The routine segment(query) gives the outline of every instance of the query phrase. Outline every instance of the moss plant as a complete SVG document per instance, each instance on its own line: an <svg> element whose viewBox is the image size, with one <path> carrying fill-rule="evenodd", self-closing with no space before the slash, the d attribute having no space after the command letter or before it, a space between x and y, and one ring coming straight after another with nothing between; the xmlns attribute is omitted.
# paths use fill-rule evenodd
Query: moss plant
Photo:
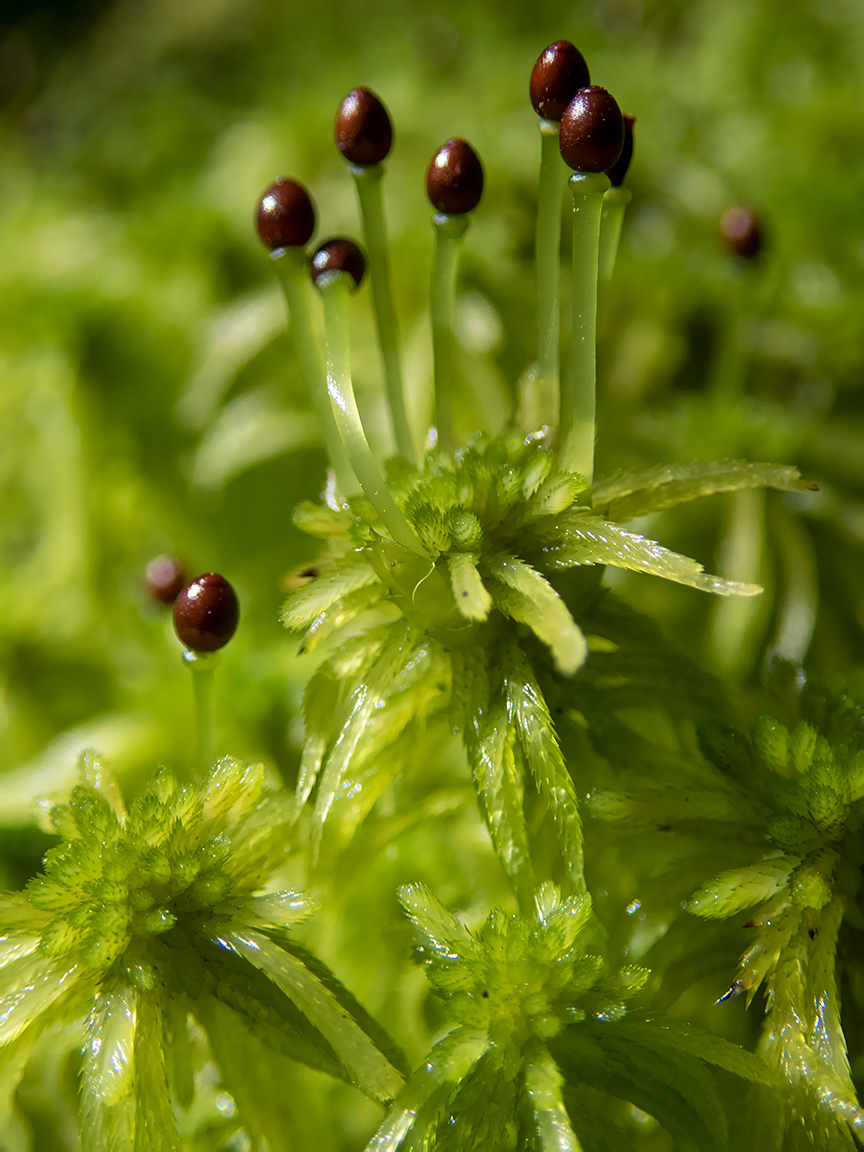
<svg viewBox="0 0 864 1152"><path fill-rule="evenodd" d="M724 492L742 501L814 489L791 464L711 458L599 474L594 450L619 432L596 414L598 285L611 277L630 193L622 187L633 152L633 124L567 40L541 52L529 84L542 138L536 234L538 362L526 370L505 426L483 415L466 436L459 334L461 257L472 243L487 178L478 153L458 136L436 151L425 177L435 236L429 311L432 358L419 384L430 430L410 408L384 208L393 129L388 109L368 88L353 89L336 112L336 145L352 166L367 253L344 235L310 246L319 215L304 184L281 176L262 194L255 219L287 301L297 362L330 464L320 499L300 502L292 516L318 552L287 579L281 648L300 647L290 675L303 682L297 763L275 772L228 756L219 759L212 668L241 621L237 592L212 571L184 585L180 563L163 555L146 568L150 598L169 605L193 675L198 742L195 760L120 784L95 752L82 757L74 787L40 802L43 829L56 840L26 888L0 897L0 1144L4 1150L332 1152L557 1152L851 1149L864 1133L855 1084L864 984L860 945L864 802L864 708L850 689L778 660L767 688L746 695L701 669L684 637L673 638L614 587L629 573L732 601L761 595L757 584L707 572L701 561L662 542L674 519ZM380 357L382 413L396 454L382 460L373 419L355 385L351 326L368 267ZM573 172L570 322L561 324L560 221L567 165ZM730 218L723 229L755 256L752 231ZM243 720L242 689L227 701ZM240 666L254 677L256 653Z"/></svg>

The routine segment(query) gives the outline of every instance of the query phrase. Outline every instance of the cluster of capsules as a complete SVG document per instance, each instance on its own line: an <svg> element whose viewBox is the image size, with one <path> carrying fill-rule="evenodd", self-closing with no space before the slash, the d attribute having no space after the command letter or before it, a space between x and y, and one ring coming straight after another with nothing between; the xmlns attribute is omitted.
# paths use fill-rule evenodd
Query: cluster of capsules
<svg viewBox="0 0 864 1152"><path fill-rule="evenodd" d="M347 371L344 295L357 287L369 269L387 402L397 454L417 465L419 456L407 411L400 362L398 326L390 276L381 186L384 162L392 147L394 129L382 100L367 88L357 88L342 100L335 118L335 141L356 182L366 253L352 240L341 236L325 240L310 256L305 249L315 230L316 212L307 189L296 179L281 176L266 189L257 205L258 237L271 252L290 310L294 338L340 494L344 497L361 487L398 540L395 516L385 514L382 477L369 452ZM566 448L573 405L565 403L568 387L558 373L558 288L563 171L557 152L575 174L578 190L570 181L574 196L590 196L603 213L606 252L599 253L600 271L613 260L628 195L621 185L633 152L633 117L623 116L615 99L605 88L592 84L585 58L571 42L560 39L542 51L531 73L529 96L540 119L542 147L537 233L538 331L537 392L547 398L541 403L537 425L556 430L562 444L562 462L571 465ZM435 443L446 452L458 447L454 430L455 391L453 318L459 255L470 216L483 195L484 171L478 155L466 140L452 137L437 150L426 171L426 191L432 207L436 242L430 301L433 354ZM315 344L307 299L308 273L324 300L326 373ZM580 305L596 309L597 254L593 273L580 270ZM571 374L585 380L584 364L577 364ZM594 338L587 341L593 359Z"/></svg>
<svg viewBox="0 0 864 1152"><path fill-rule="evenodd" d="M344 235L327 239L310 254L306 249L316 229L316 211L307 189L298 180L280 176L260 196L256 217L258 236L271 253L287 301L300 363L317 414L340 502L362 488L395 539L413 550L417 544L405 527L366 439L351 384L345 299L370 274L389 416L397 453L417 465L420 459L405 400L397 315L392 290L382 192L383 165L393 146L393 126L383 102L368 88L356 88L342 100L335 118L334 139L356 182L366 250ZM530 74L529 94L539 119L541 157L536 236L538 351L534 373L536 426L545 425L559 441L562 463L591 475L594 343L585 318L596 308L596 280L610 276L630 192L622 186L632 158L634 117L623 115L613 95L592 83L585 58L571 42L559 39L542 50ZM484 190L484 169L475 149L463 138L450 138L435 152L426 172L426 193L435 213L436 248L431 294L434 388L434 443L454 450L453 318L460 245ZM175 630L185 650L185 660L194 672L209 673L238 625L239 607L235 590L223 576L210 571L188 582L177 559L161 555L147 565L146 582L150 597L173 608ZM574 353L569 378L559 371L559 329L560 229L563 187L558 154L576 175L570 182L576 205L604 218L598 249L593 255L594 274L574 267ZM763 247L759 217L738 206L725 214L720 228L729 250L751 260ZM322 362L313 327L308 290L310 277L324 299L326 367ZM580 394L589 396L587 416L579 427Z"/></svg>
<svg viewBox="0 0 864 1152"><path fill-rule="evenodd" d="M369 264L388 403L397 452L416 464L418 456L410 426L403 387L397 316L391 287L381 185L382 165L392 149L393 129L387 110L374 92L359 87L343 99L335 120L335 142L356 180L368 253L347 237L328 238L309 256L305 250L315 230L316 213L308 192L296 179L278 178L261 196L257 210L257 233L272 253L287 300L301 363L321 427L338 491L343 499L362 487L397 539L414 548L369 448L355 402L350 377L345 294L361 284ZM620 185L632 154L632 117L623 117L612 95L591 83L588 68L580 52L569 41L556 41L540 54L531 75L530 94L544 137L559 138L562 158L578 173L607 173L613 189ZM484 172L478 155L466 140L452 137L439 148L426 171L426 187L438 235L432 302L437 439L452 448L452 318L460 241L483 194ZM209 683L221 649L232 638L239 622L239 604L234 588L222 575L209 571L188 582L177 559L159 555L146 568L146 585L151 598L173 608L173 623L195 682L200 756L206 756L210 742ZM325 301L327 366L325 376L314 334L307 292L307 270ZM557 277L558 228L554 230L555 255L545 272ZM550 346L550 333L541 334L541 348Z"/></svg>

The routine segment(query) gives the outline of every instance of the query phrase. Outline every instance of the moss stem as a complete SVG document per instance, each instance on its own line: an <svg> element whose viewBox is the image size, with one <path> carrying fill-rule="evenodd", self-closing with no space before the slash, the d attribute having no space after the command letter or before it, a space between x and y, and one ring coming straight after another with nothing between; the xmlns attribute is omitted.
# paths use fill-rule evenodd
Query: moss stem
<svg viewBox="0 0 864 1152"><path fill-rule="evenodd" d="M541 154L535 248L536 258L538 335L538 369L536 382L537 410L540 423L555 427L559 417L560 257L561 227L566 168L561 157L559 143L559 123L540 118Z"/></svg>
<svg viewBox="0 0 864 1152"><path fill-rule="evenodd" d="M325 317L326 379L332 413L351 466L367 497L394 541L420 556L428 555L393 499L368 443L356 403L350 369L350 341L349 302L355 283L349 272L326 272L318 278L317 287L323 299Z"/></svg>
<svg viewBox="0 0 864 1152"><path fill-rule="evenodd" d="M342 496L348 496L358 488L328 397L325 376L313 327L310 299L310 286L307 257L303 248L283 248L272 252L272 258L288 308L295 345L319 425L323 433L326 450Z"/></svg>
<svg viewBox="0 0 864 1152"><path fill-rule="evenodd" d="M196 770L201 773L208 771L211 766L213 753L213 692L214 670L221 661L221 652L196 652L186 649L183 654L184 661L190 669L192 677L193 693L196 722Z"/></svg>
<svg viewBox="0 0 864 1152"><path fill-rule="evenodd" d="M364 167L352 164L350 170L355 182L362 221L380 349L384 372L386 393L396 448L399 454L416 464L417 456L407 411L402 371L399 330L392 288L382 190L384 166L380 164Z"/></svg>
<svg viewBox="0 0 864 1152"><path fill-rule="evenodd" d="M463 240L470 223L469 215L437 213L432 217L436 235L436 244L432 275L431 294L431 309L434 371L435 417L439 447L451 452L455 446L453 423L453 396L455 389L455 353L454 314L456 281Z"/></svg>
<svg viewBox="0 0 864 1152"><path fill-rule="evenodd" d="M599 279L604 283L610 280L614 271L626 208L632 199L632 195L629 189L620 186L607 188L603 196L600 238L599 267Z"/></svg>
<svg viewBox="0 0 864 1152"><path fill-rule="evenodd" d="M596 327L600 221L604 192L609 186L608 177L601 173L577 174L570 177L569 184L574 202L572 269L572 344L569 371L562 376L559 457L559 466L564 470L581 473L590 485L593 479L596 397Z"/></svg>

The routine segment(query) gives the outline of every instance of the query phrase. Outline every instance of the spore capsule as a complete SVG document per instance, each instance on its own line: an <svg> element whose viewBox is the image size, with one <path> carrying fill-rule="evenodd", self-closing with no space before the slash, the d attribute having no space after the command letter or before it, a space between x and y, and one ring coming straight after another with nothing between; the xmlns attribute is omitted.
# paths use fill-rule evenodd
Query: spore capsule
<svg viewBox="0 0 864 1152"><path fill-rule="evenodd" d="M362 281L365 271L365 259L358 245L348 238L336 237L325 242L317 249L312 258L310 268L312 279L316 284L321 276L329 272L349 272L358 287Z"/></svg>
<svg viewBox="0 0 864 1152"><path fill-rule="evenodd" d="M483 168L477 153L464 139L454 138L447 141L434 156L427 171L426 185L428 198L435 209L441 213L456 215L467 213L475 208L482 197L484 182Z"/></svg>
<svg viewBox="0 0 864 1152"><path fill-rule="evenodd" d="M579 50L568 40L559 40L547 46L539 56L532 70L529 88L531 103L538 115L550 121L560 121L567 107L577 92L590 85L590 75L587 63Z"/></svg>
<svg viewBox="0 0 864 1152"><path fill-rule="evenodd" d="M302 247L308 242L315 230L315 210L310 196L302 184L290 178L280 177L271 184L262 195L257 206L256 222L258 234L263 244L272 250L287 247Z"/></svg>
<svg viewBox="0 0 864 1152"><path fill-rule="evenodd" d="M385 106L375 94L366 88L357 88L348 94L341 103L335 120L334 135L337 148L348 161L360 167L372 166L383 161L391 151L393 136L392 125Z"/></svg>
<svg viewBox="0 0 864 1152"><path fill-rule="evenodd" d="M174 627L178 637L185 647L195 652L211 652L219 649L228 643L235 633L239 620L239 603L232 585L220 574L211 572L198 576L183 588L174 603Z"/></svg>
<svg viewBox="0 0 864 1152"><path fill-rule="evenodd" d="M560 150L565 163L577 173L603 173L613 167L619 158L624 144L624 120L616 100L605 88L593 85L579 91L568 106L562 118L560 133Z"/></svg>

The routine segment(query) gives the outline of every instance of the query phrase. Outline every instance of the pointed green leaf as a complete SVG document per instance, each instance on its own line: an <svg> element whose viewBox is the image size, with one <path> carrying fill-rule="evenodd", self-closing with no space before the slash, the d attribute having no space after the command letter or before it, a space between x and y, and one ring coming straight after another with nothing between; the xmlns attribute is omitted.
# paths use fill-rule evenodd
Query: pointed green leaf
<svg viewBox="0 0 864 1152"><path fill-rule="evenodd" d="M325 505L302 500L295 508L292 515L293 522L301 532L328 540L341 537L348 538L353 518L351 513L345 509L336 510Z"/></svg>
<svg viewBox="0 0 864 1152"><path fill-rule="evenodd" d="M501 610L514 619L528 625L541 641L550 648L557 668L563 675L572 675L583 665L588 653L587 642L564 602L549 582L534 569L515 557L499 555L487 560L487 569L494 580L493 597Z"/></svg>
<svg viewBox="0 0 864 1152"><path fill-rule="evenodd" d="M547 1050L543 1049L528 1063L525 1072L525 1091L534 1114L537 1136L541 1152L581 1152L581 1146L573 1130L561 1096L561 1074Z"/></svg>
<svg viewBox="0 0 864 1152"><path fill-rule="evenodd" d="M134 1094L136 1116L134 1152L181 1152L181 1142L176 1126L168 1085L165 1055L163 1013L158 994L150 993L141 997L138 1004L135 1045Z"/></svg>
<svg viewBox="0 0 864 1152"><path fill-rule="evenodd" d="M447 557L453 594L458 609L467 619L481 621L486 619L492 604L492 599L483 584L475 562L470 553L456 552Z"/></svg>
<svg viewBox="0 0 864 1152"><path fill-rule="evenodd" d="M341 562L337 570L322 575L292 594L284 604L280 619L286 628L295 632L309 626L325 611L344 597L359 590L378 583L378 577L373 568L363 560L347 561Z"/></svg>
<svg viewBox="0 0 864 1152"><path fill-rule="evenodd" d="M237 1106L239 1121L252 1137L254 1148L260 1140L273 1152L295 1152L299 1149L313 1149L329 1146L328 1136L335 1140L335 1134L321 1130L324 1110L310 1107L303 1089L308 1087L298 1075L299 1065L280 1052L269 1049L262 1053L260 1041L243 1017L218 1000L207 998L196 1005L196 1014L206 1030L208 1040L221 1075L221 1086L231 1094Z"/></svg>
<svg viewBox="0 0 864 1152"><path fill-rule="evenodd" d="M35 953L29 954L25 952L9 963L0 976L0 1046L12 1041L62 998L74 993L84 971L77 965L70 967L63 960Z"/></svg>
<svg viewBox="0 0 864 1152"><path fill-rule="evenodd" d="M339 697L339 685L329 673L328 665L323 665L314 672L307 684L303 701L303 713L305 728L305 737L296 789L298 804L302 807L306 802L314 786L327 749Z"/></svg>
<svg viewBox="0 0 864 1152"><path fill-rule="evenodd" d="M477 950L477 944L467 927L455 916L445 908L433 893L424 884L412 884L401 887L398 892L398 897L409 917L426 939L434 951L444 958L466 955Z"/></svg>
<svg viewBox="0 0 864 1152"><path fill-rule="evenodd" d="M726 871L704 884L687 903L688 912L709 919L724 919L764 901L786 886L798 860L785 857L778 857L761 861L748 867Z"/></svg>
<svg viewBox="0 0 864 1152"><path fill-rule="evenodd" d="M579 493L588 489L584 477L574 473L563 473L559 472L544 482L532 497L528 500L524 515L525 520L535 519L546 516L559 514L571 506Z"/></svg>
<svg viewBox="0 0 864 1152"><path fill-rule="evenodd" d="M289 997L338 1054L353 1082L373 1098L384 1101L394 1098L403 1082L403 1078L339 999L300 958L258 932L226 930L219 934L217 941L222 947L230 949L259 969Z"/></svg>
<svg viewBox="0 0 864 1152"><path fill-rule="evenodd" d="M87 1022L82 1079L82 1145L86 1152L126 1152L135 1146L136 1107L135 1102L135 1048L138 1008L138 994L134 989L117 984L113 988L100 991L95 1000Z"/></svg>
<svg viewBox="0 0 864 1152"><path fill-rule="evenodd" d="M474 713L466 727L464 741L480 805L493 845L504 870L522 900L532 901L535 883L523 807L522 782L516 770L513 752L514 733L508 722L504 703L488 704Z"/></svg>
<svg viewBox="0 0 864 1152"><path fill-rule="evenodd" d="M373 665L356 686L349 702L349 713L325 763L313 814L313 854L317 855L321 842L324 824L345 774L375 709L382 703L399 674L410 661L415 648L415 640L409 625L405 622L402 626L395 625Z"/></svg>
<svg viewBox="0 0 864 1152"><path fill-rule="evenodd" d="M723 1152L726 1144L726 1119L713 1080L699 1060L684 1053L662 1059L650 1048L629 1040L618 1031L621 1021L586 1021L567 1029L560 1035L549 1040L548 1046L568 1085L583 1082L614 1097L625 1099L656 1118L674 1138L679 1149L689 1152Z"/></svg>
<svg viewBox="0 0 864 1152"><path fill-rule="evenodd" d="M776 1071L769 1067L762 1058L724 1039L677 1018L648 1013L628 1013L616 1026L619 1036L625 1039L629 1037L636 1043L661 1051L666 1048L672 1048L698 1058L707 1063L725 1070L751 1082L774 1086L780 1082Z"/></svg>
<svg viewBox="0 0 864 1152"><path fill-rule="evenodd" d="M813 486L801 480L797 468L780 465L730 460L713 463L659 466L639 472L621 472L597 482L593 491L593 507L602 516L616 522L622 522L707 495L749 488L771 487L782 491L809 490Z"/></svg>
<svg viewBox="0 0 864 1152"><path fill-rule="evenodd" d="M647 538L628 532L614 524L587 513L572 512L561 522L566 530L558 536L562 542L547 549L551 568L565 568L587 564L609 565L655 575L701 590L721 595L757 595L763 590L758 585L731 581L705 573L703 566L693 559L674 552Z"/></svg>
<svg viewBox="0 0 864 1152"><path fill-rule="evenodd" d="M505 691L509 721L515 728L537 788L547 805L559 830L564 858L571 880L579 891L584 888L582 852L582 827L574 785L563 758L549 710L540 688L520 648L513 646L507 652L504 659Z"/></svg>
<svg viewBox="0 0 864 1152"><path fill-rule="evenodd" d="M435 1045L421 1067L411 1078L399 1095L374 1136L366 1147L365 1152L395 1152L410 1135L412 1147L432 1149L439 1115L453 1090L453 1086L462 1082L488 1049L489 1041L485 1033L459 1028L447 1035Z"/></svg>

